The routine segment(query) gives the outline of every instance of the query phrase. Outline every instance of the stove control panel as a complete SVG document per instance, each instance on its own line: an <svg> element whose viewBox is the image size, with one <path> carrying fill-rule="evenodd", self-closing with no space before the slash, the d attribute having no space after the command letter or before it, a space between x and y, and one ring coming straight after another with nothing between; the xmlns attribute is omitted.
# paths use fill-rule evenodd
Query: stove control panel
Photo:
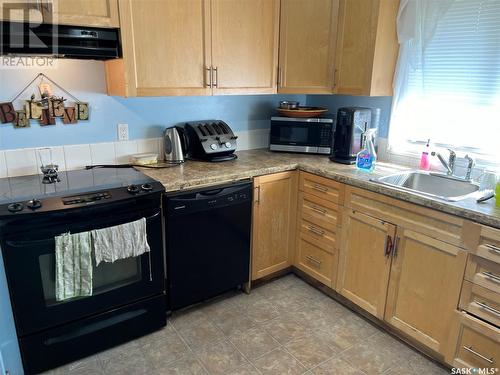
<svg viewBox="0 0 500 375"><path fill-rule="evenodd" d="M76 196L66 197L62 198L62 201L64 205L80 204L85 203L89 203L99 201L103 199L107 199L111 198L111 194L108 192L97 192L99 193L94 193Z"/></svg>

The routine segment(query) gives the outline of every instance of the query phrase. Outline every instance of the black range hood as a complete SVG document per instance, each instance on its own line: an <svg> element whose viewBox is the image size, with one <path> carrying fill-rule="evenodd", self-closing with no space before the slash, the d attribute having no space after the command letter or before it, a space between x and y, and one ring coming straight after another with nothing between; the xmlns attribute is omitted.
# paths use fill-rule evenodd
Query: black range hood
<svg viewBox="0 0 500 375"><path fill-rule="evenodd" d="M31 56L48 55L70 58L106 60L122 57L119 39L119 29L44 24L39 25L15 22L0 22L0 55L27 55Z"/></svg>

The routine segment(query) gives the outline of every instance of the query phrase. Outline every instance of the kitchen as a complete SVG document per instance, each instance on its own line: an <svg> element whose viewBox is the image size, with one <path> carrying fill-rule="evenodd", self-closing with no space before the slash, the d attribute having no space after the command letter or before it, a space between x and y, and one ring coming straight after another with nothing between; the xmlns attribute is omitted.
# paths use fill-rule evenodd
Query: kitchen
<svg viewBox="0 0 500 375"><path fill-rule="evenodd" d="M281 374L286 373L447 373L467 368L488 369L498 367L500 341L498 288L500 233L500 212L493 194L499 173L495 157L498 127L491 119L496 109L498 65L489 58L498 53L498 21L499 3L492 0L457 1L329 0L107 0L1 1L2 20L41 22L61 39L45 43L66 56L58 59L39 51L30 54L45 56L45 67L2 63L0 75L2 119L0 130L0 238L2 250L0 269L0 368L3 373L205 373ZM68 237L89 232L90 291L84 282L73 297L58 295L59 260L54 240ZM132 256L98 261L99 238L113 237L101 248L114 251L126 236L112 237L120 230L130 231L133 224ZM303 131L318 128L319 119L335 125L325 133L333 144L326 147ZM2 54L24 54L6 41L15 32L2 27ZM142 162L141 158L159 159L156 164L136 168L85 168ZM299 119L300 107L288 121L279 103L293 107L297 101L310 121ZM361 150L369 156L368 172L355 167ZM70 36L76 30L91 40L97 34L101 39L82 44ZM338 163L339 142L348 147L347 164ZM329 111L317 118L306 112L324 108ZM237 159L210 163L211 155ZM478 119L478 131L471 133L469 119ZM417 42L424 44L422 55L412 54ZM356 122L366 108L370 109L360 128ZM460 58L474 52L476 62ZM417 25L430 34L414 34ZM465 13L473 20L462 28ZM448 37L462 29L459 39ZM39 102L43 113L34 115Z"/></svg>

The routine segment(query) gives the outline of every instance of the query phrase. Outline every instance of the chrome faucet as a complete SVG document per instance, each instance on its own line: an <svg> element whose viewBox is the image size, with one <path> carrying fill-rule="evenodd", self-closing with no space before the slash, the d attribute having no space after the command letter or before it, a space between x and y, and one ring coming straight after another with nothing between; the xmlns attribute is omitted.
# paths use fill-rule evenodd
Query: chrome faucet
<svg viewBox="0 0 500 375"><path fill-rule="evenodd" d="M456 154L453 150L449 149L448 148L449 153L449 157L448 162L446 161L442 155L438 152L432 152L432 156L437 156L442 165L446 168L447 172L447 175L451 176L454 174L456 158Z"/></svg>
<svg viewBox="0 0 500 375"><path fill-rule="evenodd" d="M466 170L465 180L470 181L473 168L475 164L475 160L467 154L465 157L466 160L468 160L467 171Z"/></svg>

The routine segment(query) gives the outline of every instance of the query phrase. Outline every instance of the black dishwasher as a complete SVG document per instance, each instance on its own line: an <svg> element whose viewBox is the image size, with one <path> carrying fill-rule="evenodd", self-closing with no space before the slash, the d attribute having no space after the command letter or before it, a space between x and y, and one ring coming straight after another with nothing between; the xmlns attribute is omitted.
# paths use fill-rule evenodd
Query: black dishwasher
<svg viewBox="0 0 500 375"><path fill-rule="evenodd" d="M201 189L191 190L185 192L166 194L165 203L167 249L166 254L168 291L167 296L170 310L176 310L207 299L237 287L249 281L252 192L252 184L248 181Z"/></svg>

